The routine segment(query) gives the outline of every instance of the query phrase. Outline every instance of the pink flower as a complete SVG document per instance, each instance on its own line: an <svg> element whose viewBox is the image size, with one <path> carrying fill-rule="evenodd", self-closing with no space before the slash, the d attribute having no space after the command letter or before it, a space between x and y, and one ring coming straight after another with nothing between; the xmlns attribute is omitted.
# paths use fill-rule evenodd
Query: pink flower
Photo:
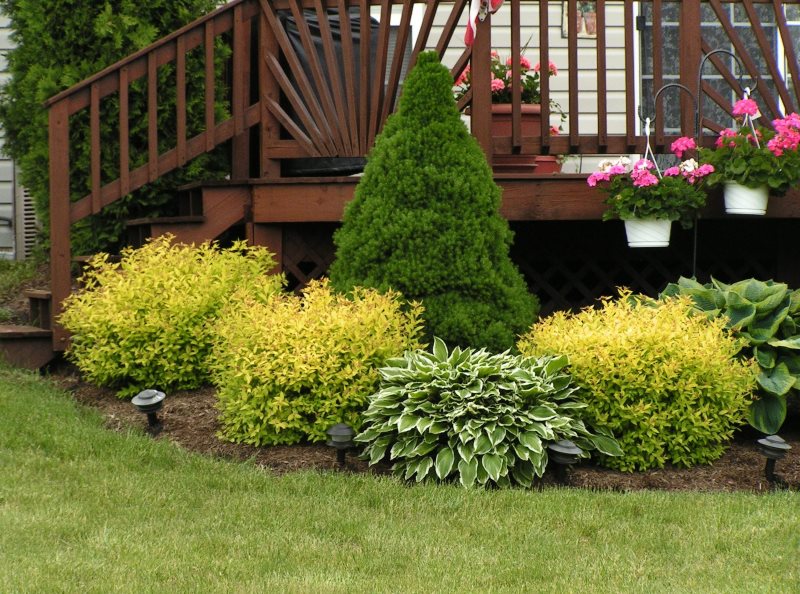
<svg viewBox="0 0 800 594"><path fill-rule="evenodd" d="M717 148L719 148L726 144L730 147L732 147L735 145L731 139L736 136L736 132L730 128L726 128L720 132L715 144Z"/></svg>
<svg viewBox="0 0 800 594"><path fill-rule="evenodd" d="M641 171L645 170L650 171L655 165L650 161L646 159L640 159L634 163L633 167L634 171Z"/></svg>
<svg viewBox="0 0 800 594"><path fill-rule="evenodd" d="M797 150L800 145L800 115L793 113L781 119L776 119L772 123L777 135L769 141L767 146L776 156L781 157L786 150Z"/></svg>
<svg viewBox="0 0 800 594"><path fill-rule="evenodd" d="M531 68L531 64L529 60L525 57L524 56L520 56L520 62L521 68L525 69L526 70L530 70Z"/></svg>
<svg viewBox="0 0 800 594"><path fill-rule="evenodd" d="M749 116L754 117L758 115L759 111L757 103L752 99L743 99L738 101L733 107L733 116Z"/></svg>
<svg viewBox="0 0 800 594"><path fill-rule="evenodd" d="M621 164L612 165L608 172L611 175L619 175L627 173L625 165Z"/></svg>
<svg viewBox="0 0 800 594"><path fill-rule="evenodd" d="M633 185L636 187L647 187L657 185L659 182L659 178L650 172L646 170L639 170L640 174L634 178L634 174L632 172L631 176L633 180Z"/></svg>
<svg viewBox="0 0 800 594"><path fill-rule="evenodd" d="M557 136L555 135L559 135L560 131L559 127L555 126L556 125L551 125L550 128L550 135Z"/></svg>
<svg viewBox="0 0 800 594"><path fill-rule="evenodd" d="M558 69L555 63L554 64L551 60L548 65L549 74L553 76L558 75ZM541 68L541 63L537 63L533 67L534 72L540 72Z"/></svg>
<svg viewBox="0 0 800 594"><path fill-rule="evenodd" d="M672 177L680 175L680 169L678 166L674 166L669 168L664 171L664 176L668 176Z"/></svg>
<svg viewBox="0 0 800 594"><path fill-rule="evenodd" d="M587 179L587 184L591 187L595 187L598 182L606 182L610 180L610 173L603 171L598 171L589 175Z"/></svg>
<svg viewBox="0 0 800 594"><path fill-rule="evenodd" d="M492 92L496 92L504 90L505 86L505 84L502 79L494 78L491 81L491 90Z"/></svg>
<svg viewBox="0 0 800 594"><path fill-rule="evenodd" d="M683 154L688 150L693 150L697 148L694 139L687 137L681 137L672 143L671 150L678 158L682 158Z"/></svg>

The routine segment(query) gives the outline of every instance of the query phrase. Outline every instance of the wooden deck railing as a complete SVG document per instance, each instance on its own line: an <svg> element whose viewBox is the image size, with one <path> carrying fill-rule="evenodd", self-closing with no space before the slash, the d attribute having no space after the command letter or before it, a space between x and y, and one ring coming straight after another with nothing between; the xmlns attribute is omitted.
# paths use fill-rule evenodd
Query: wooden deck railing
<svg viewBox="0 0 800 594"><path fill-rule="evenodd" d="M680 134L693 134L699 102L701 129L713 131L727 125L732 103L744 84L751 84L767 119L796 109L800 92L800 73L793 39L800 38L800 0L687 0L505 1L498 12L478 22L474 46L466 49L462 42L469 1L404 0L233 0L214 12L50 99L50 183L52 283L55 315L70 289L70 224L99 211L112 202L229 140L234 151L232 178L281 177L283 160L311 157L360 157L368 152L401 93L403 77L421 51L434 48L456 77L469 64L474 84L459 106L470 107L471 129L488 156L513 153L590 154L642 152L643 146L640 107L655 117L653 137L659 150ZM494 48L508 55L525 54L532 63L556 61L561 72L556 79L541 78L543 121L551 118L551 99L560 103L567 117L564 133L552 136L547 125L535 138L522 135L518 94L514 99L512 134L508 137L491 137L490 53ZM200 132L187 126L187 60L192 51L204 65L204 121ZM131 140L129 100L134 84L146 89L146 142ZM159 85L165 69L174 74L174 125L159 129ZM89 138L90 154L86 172L70 165L76 137ZM112 148L101 132L104 113L115 113L118 134ZM661 93L658 105L651 104L654 92L666 83L680 83L684 89ZM592 10L593 31L579 28L578 12ZM217 120L215 104L224 94L229 114ZM221 47L230 58L224 73L217 67ZM698 69L704 54L723 48L707 60L702 76ZM134 152L145 154L144 162L132 158Z"/></svg>

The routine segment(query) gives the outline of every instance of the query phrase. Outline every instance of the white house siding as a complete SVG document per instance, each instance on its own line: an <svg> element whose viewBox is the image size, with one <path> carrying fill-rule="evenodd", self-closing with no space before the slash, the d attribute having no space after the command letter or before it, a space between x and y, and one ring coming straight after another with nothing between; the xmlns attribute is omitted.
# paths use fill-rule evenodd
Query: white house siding
<svg viewBox="0 0 800 594"><path fill-rule="evenodd" d="M15 232L16 226L15 191L15 184L14 165L13 161L0 154L0 258L13 258L15 254ZM12 47L10 24L7 18L0 16L0 84L5 83L8 78L6 65L5 52ZM0 147L2 146L3 138L2 131L0 128ZM10 226L7 221L14 224Z"/></svg>

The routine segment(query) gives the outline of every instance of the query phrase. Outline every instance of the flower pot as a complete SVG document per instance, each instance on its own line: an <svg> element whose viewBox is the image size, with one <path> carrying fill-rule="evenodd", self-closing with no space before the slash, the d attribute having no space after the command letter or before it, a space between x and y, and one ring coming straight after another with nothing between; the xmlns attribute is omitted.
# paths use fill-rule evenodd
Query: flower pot
<svg viewBox="0 0 800 594"><path fill-rule="evenodd" d="M596 27L596 12L588 12L583 14L586 27L586 34L591 36L595 36L597 32Z"/></svg>
<svg viewBox="0 0 800 594"><path fill-rule="evenodd" d="M724 187L724 200L726 213L731 214L754 215L765 215L768 201L769 193L768 187L751 188L739 184L735 182L725 182Z"/></svg>
<svg viewBox="0 0 800 594"><path fill-rule="evenodd" d="M624 221L627 238L629 247L635 248L654 247L666 247L669 245L672 220L652 219L632 219Z"/></svg>
<svg viewBox="0 0 800 594"><path fill-rule="evenodd" d="M510 154L506 155L493 155L492 166L496 173L532 173L537 170L537 156L528 154ZM492 104L492 115L491 128L493 137L512 137L512 104ZM538 136L541 132L541 106L537 104L521 104L521 132L523 136Z"/></svg>
<svg viewBox="0 0 800 594"><path fill-rule="evenodd" d="M535 157L536 167L535 173L557 173L561 172L562 166L561 160L557 156L549 155L540 155Z"/></svg>

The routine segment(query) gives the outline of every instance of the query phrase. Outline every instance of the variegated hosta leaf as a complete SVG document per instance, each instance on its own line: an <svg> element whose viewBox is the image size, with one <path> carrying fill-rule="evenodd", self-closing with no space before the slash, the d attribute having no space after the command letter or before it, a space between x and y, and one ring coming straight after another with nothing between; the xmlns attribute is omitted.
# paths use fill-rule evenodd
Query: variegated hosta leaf
<svg viewBox="0 0 800 594"><path fill-rule="evenodd" d="M358 441L366 444L364 455L372 465L389 457L395 474L407 480L457 480L464 486L485 485L530 487L535 477L542 475L547 463L547 442L569 438L579 440L586 449L598 449L612 456L616 443L610 435L592 433L584 424L582 415L586 405L576 399L571 377L566 373L568 361L565 357L530 358L503 353L498 355L483 350L457 349L449 351L441 340L435 338L432 352L410 351L381 371L382 382L379 392L372 396Z"/></svg>

